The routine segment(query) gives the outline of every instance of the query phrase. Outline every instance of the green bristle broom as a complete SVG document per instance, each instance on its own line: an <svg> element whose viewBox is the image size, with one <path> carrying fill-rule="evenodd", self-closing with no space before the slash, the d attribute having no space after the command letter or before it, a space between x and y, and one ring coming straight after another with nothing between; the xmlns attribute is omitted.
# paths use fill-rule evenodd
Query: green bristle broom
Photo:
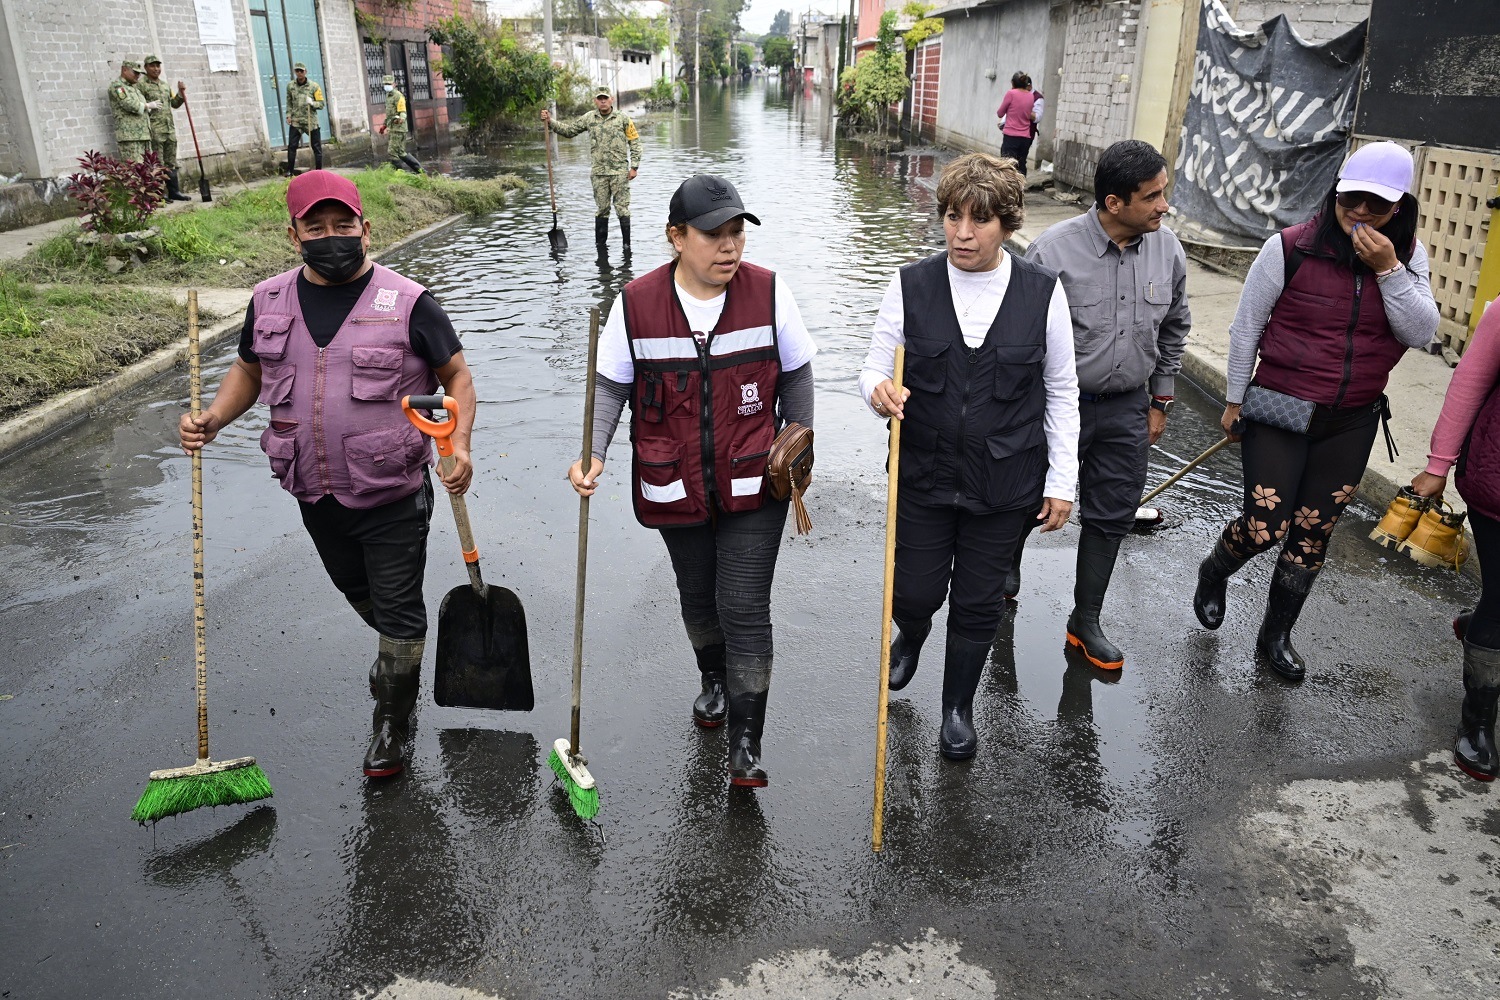
<svg viewBox="0 0 1500 1000"><path fill-rule="evenodd" d="M589 496L580 496L575 604L575 635L572 680L571 740L557 739L546 761L565 788L574 811L581 819L592 820L600 810L599 794L579 747L580 735L582 661L589 514ZM591 311L585 398L583 440L581 468L585 476L591 467L595 377L599 328L599 310L594 307Z"/></svg>
<svg viewBox="0 0 1500 1000"><path fill-rule="evenodd" d="M273 795L268 779L252 756L217 762L209 760L207 716L207 669L202 500L202 448L193 450L191 458L194 570L194 617L195 633L198 759L191 766L152 771L147 786L132 812L131 819L143 824L203 807L253 802ZM197 291L188 291L189 353L191 412L195 418L201 413L201 386Z"/></svg>

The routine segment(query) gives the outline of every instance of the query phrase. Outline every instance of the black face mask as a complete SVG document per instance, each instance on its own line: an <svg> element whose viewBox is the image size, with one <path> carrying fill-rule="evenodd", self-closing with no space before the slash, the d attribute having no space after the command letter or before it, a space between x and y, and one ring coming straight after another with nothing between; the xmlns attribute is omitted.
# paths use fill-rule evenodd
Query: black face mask
<svg viewBox="0 0 1500 1000"><path fill-rule="evenodd" d="M300 250L303 260L315 272L330 283L341 284L350 280L359 272L366 260L362 236L330 236L318 239L301 241Z"/></svg>

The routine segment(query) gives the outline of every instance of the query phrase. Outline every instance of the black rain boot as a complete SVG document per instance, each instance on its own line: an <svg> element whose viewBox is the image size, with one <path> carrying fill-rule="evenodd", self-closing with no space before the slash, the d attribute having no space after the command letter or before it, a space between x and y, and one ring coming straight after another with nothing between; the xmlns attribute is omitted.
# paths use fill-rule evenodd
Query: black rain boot
<svg viewBox="0 0 1500 1000"><path fill-rule="evenodd" d="M892 618L896 633L890 645L889 691L898 691L906 687L916 672L921 649L931 630L932 622L930 617L917 622L905 622Z"/></svg>
<svg viewBox="0 0 1500 1000"><path fill-rule="evenodd" d="M167 189L167 196L169 201L190 201L191 198L183 194L180 189L179 172L175 169L168 172Z"/></svg>
<svg viewBox="0 0 1500 1000"><path fill-rule="evenodd" d="M727 667L729 736L728 769L730 786L758 788L767 786L770 778L761 764L761 746L771 672L771 657L729 656Z"/></svg>
<svg viewBox="0 0 1500 1000"><path fill-rule="evenodd" d="M1216 542L1212 551L1200 564L1198 572L1198 583L1193 599L1193 608L1196 616L1205 629L1216 630L1221 626L1225 615L1227 598L1227 579L1245 564L1246 560L1233 555L1221 536Z"/></svg>
<svg viewBox="0 0 1500 1000"><path fill-rule="evenodd" d="M702 691L693 704L692 711L694 723L701 728L717 728L725 721L727 710L725 645L721 642L701 649L694 649L701 675Z"/></svg>
<svg viewBox="0 0 1500 1000"><path fill-rule="evenodd" d="M1265 616L1257 637L1256 650L1273 671L1288 680L1300 681L1305 677L1306 663L1292 645L1290 633L1297 622L1318 571L1278 560L1269 592Z"/></svg>
<svg viewBox="0 0 1500 1000"><path fill-rule="evenodd" d="M631 255L631 221L629 216L618 216L621 238L623 255L628 259Z"/></svg>
<svg viewBox="0 0 1500 1000"><path fill-rule="evenodd" d="M1111 579L1121 540L1111 540L1086 528L1081 534L1077 553L1074 609L1067 620L1066 637L1068 644L1078 647L1088 661L1099 669L1116 670L1123 668L1124 654L1103 633L1099 620L1105 595Z"/></svg>
<svg viewBox="0 0 1500 1000"><path fill-rule="evenodd" d="M412 154L408 153L403 155L401 159L406 168L415 174L421 175L424 172L421 164Z"/></svg>
<svg viewBox="0 0 1500 1000"><path fill-rule="evenodd" d="M964 760L973 757L977 749L977 736L972 723L973 701L992 643L971 641L949 631L947 640L942 697L942 721L939 737L939 753L948 760Z"/></svg>
<svg viewBox="0 0 1500 1000"><path fill-rule="evenodd" d="M1004 582L1002 592L1004 599L1008 601L1013 600L1018 596L1022 584L1021 577L1022 557L1025 543L1029 532L1023 532L1017 542L1010 569Z"/></svg>
<svg viewBox="0 0 1500 1000"><path fill-rule="evenodd" d="M1495 743L1497 704L1500 700L1500 650L1481 647L1465 641L1464 650L1463 680L1465 692L1462 704L1460 725L1454 746L1455 763L1467 775L1481 781L1493 781L1500 772L1500 756Z"/></svg>
<svg viewBox="0 0 1500 1000"><path fill-rule="evenodd" d="M364 775L372 778L396 776L405 770L411 719L417 702L421 663L425 641L395 639L382 635L380 639L376 683L376 705L373 716L374 734L363 764Z"/></svg>
<svg viewBox="0 0 1500 1000"><path fill-rule="evenodd" d="M595 223L595 237L597 254L600 262L607 262L607 239L609 223L609 216L596 216Z"/></svg>

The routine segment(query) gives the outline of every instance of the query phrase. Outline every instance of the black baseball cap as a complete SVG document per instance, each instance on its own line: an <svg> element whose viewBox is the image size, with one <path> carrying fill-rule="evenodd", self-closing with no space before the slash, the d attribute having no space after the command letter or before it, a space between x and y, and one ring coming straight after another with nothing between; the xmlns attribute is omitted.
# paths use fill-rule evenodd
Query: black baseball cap
<svg viewBox="0 0 1500 1000"><path fill-rule="evenodd" d="M736 189L729 181L717 175L696 174L682 182L672 196L669 205L668 225L685 224L704 231L711 231L733 219L741 217L756 225L761 225L760 219L746 210Z"/></svg>

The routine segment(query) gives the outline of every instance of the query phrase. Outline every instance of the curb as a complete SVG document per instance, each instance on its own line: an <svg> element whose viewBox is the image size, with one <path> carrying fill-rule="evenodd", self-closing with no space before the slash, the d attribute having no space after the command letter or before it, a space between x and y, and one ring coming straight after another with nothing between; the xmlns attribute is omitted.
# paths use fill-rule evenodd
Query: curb
<svg viewBox="0 0 1500 1000"><path fill-rule="evenodd" d="M187 338L183 337L94 385L66 392L0 424L0 465L52 435L87 419L96 408L176 367L186 360L189 346ZM413 233L371 255L371 259L377 260L448 228L465 218L465 213L458 213ZM200 333L200 346L206 349L237 332L243 317L233 316Z"/></svg>

